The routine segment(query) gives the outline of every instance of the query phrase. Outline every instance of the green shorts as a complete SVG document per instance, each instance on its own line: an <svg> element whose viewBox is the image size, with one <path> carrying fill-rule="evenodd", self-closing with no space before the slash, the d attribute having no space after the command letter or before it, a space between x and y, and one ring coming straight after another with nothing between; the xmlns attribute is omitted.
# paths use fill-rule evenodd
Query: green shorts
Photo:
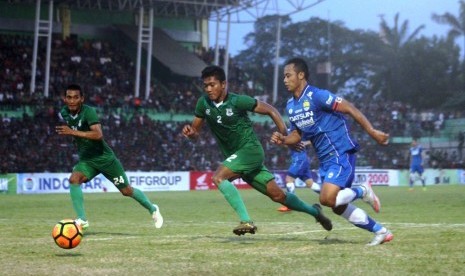
<svg viewBox="0 0 465 276"><path fill-rule="evenodd" d="M129 182L127 176L121 163L116 157L110 161L102 163L103 162L98 162L86 160L82 160L77 163L73 168L73 172L80 172L84 174L89 181L99 174L101 173L119 189L129 186Z"/></svg>
<svg viewBox="0 0 465 276"><path fill-rule="evenodd" d="M240 174L242 179L254 188L260 192L266 195L266 184L275 178L273 174L263 165L264 159L264 153L263 148L255 146L249 147L244 147L240 149L230 156L223 161L223 165L228 168L235 173Z"/></svg>

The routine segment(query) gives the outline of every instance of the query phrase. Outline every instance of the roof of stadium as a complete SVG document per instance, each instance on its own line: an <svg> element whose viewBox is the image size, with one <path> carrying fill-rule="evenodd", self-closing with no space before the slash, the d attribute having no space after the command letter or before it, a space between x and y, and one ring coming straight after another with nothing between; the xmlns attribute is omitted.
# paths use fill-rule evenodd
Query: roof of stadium
<svg viewBox="0 0 465 276"><path fill-rule="evenodd" d="M320 3L326 0L53 0L54 5L59 5L63 4L73 8L80 9L118 11L139 9L141 6L145 8L153 8L155 16L170 17L184 17L205 18L213 20L221 19L225 19L227 15L231 15L230 20L231 23L244 23L253 22L257 19L266 15L271 14L287 15L301 11ZM8 2L12 4L21 3L35 4L38 0L0 0L3 2ZM48 2L47 0L41 0L44 4ZM287 7L285 11L282 7Z"/></svg>

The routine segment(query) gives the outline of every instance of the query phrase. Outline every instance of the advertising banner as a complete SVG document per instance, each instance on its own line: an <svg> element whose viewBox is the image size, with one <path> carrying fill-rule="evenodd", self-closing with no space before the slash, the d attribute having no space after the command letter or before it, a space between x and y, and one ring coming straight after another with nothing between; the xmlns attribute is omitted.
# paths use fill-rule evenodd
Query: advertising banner
<svg viewBox="0 0 465 276"><path fill-rule="evenodd" d="M11 194L12 193L16 193L16 185L17 179L16 174L0 174L0 192L3 193L7 193Z"/></svg>
<svg viewBox="0 0 465 276"><path fill-rule="evenodd" d="M70 173L18 173L17 188L17 194L31 194L54 193L67 193L69 189L69 179ZM88 193L110 191L117 191L113 184L100 174L90 181L81 185L83 192Z"/></svg>
<svg viewBox="0 0 465 276"><path fill-rule="evenodd" d="M457 170L459 182L459 184L465 184L465 170Z"/></svg>
<svg viewBox="0 0 465 276"><path fill-rule="evenodd" d="M190 175L190 190L204 190L217 189L217 187L213 184L212 180L213 172L209 171L208 172L200 171L192 171ZM275 170L277 171L272 171L275 177L276 182L281 188L285 188L285 177L288 171L282 170ZM245 182L241 178L236 180L232 183L239 189L248 189L253 188ZM304 182L297 180L296 183L296 187L300 188L302 187L306 187L306 184ZM318 175L313 171L313 176L314 180L318 180Z"/></svg>
<svg viewBox="0 0 465 276"><path fill-rule="evenodd" d="M359 185L363 183L367 183L376 186L399 186L399 172L396 170L391 170L369 169L360 169L356 168L354 178L353 185Z"/></svg>
<svg viewBox="0 0 465 276"><path fill-rule="evenodd" d="M189 190L189 186L190 180L188 171L184 172L178 172L128 172L127 174L130 184L134 187L136 187L143 191L185 191Z"/></svg>
<svg viewBox="0 0 465 276"><path fill-rule="evenodd" d="M189 172L127 172L129 182L132 186L144 191L180 191L189 190ZM24 173L18 174L17 187L17 194L23 194L59 193L67 193L69 189L69 173ZM107 179L103 175L99 174L90 181L81 185L83 192L87 193L102 192L119 192L117 188Z"/></svg>
<svg viewBox="0 0 465 276"><path fill-rule="evenodd" d="M452 169L425 169L423 175L426 185L445 184L459 184L461 180L460 170ZM409 170L401 170L399 180L401 186L409 186L410 173ZM416 173L415 176L414 185L421 185L421 181Z"/></svg>
<svg viewBox="0 0 465 276"><path fill-rule="evenodd" d="M193 171L191 172L190 173L190 189L193 190L206 190L217 189L216 185L213 184L212 180L213 172L211 171ZM235 180L232 183L239 189L248 189L253 188L245 182L240 178Z"/></svg>

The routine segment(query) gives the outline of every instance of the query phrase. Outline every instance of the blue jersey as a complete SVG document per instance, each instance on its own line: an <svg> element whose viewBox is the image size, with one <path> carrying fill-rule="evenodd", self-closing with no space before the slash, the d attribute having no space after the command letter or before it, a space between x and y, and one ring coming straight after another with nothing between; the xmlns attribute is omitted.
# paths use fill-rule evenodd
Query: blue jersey
<svg viewBox="0 0 465 276"><path fill-rule="evenodd" d="M422 165L422 147L419 145L410 148L411 162L411 166L418 166Z"/></svg>
<svg viewBox="0 0 465 276"><path fill-rule="evenodd" d="M421 175L422 174L424 170L422 164L422 148L420 145L416 145L416 146L410 148L410 154L411 158L410 163L410 172L413 173L417 172L418 173Z"/></svg>
<svg viewBox="0 0 465 276"><path fill-rule="evenodd" d="M293 149L290 150L291 156L291 163L288 170L288 175L294 178L299 178L304 181L309 180L307 179L312 179L312 175L310 167L310 162L306 150L301 151L291 150Z"/></svg>
<svg viewBox="0 0 465 276"><path fill-rule="evenodd" d="M287 114L291 124L290 131L297 129L302 133L302 140L310 140L314 147L320 162L324 162L330 159L341 156L345 153L355 153L359 147L358 143L350 136L349 129L345 118L343 114L335 111L338 105L343 99L326 90L307 85L302 94L298 99L292 98L288 100L286 107Z"/></svg>

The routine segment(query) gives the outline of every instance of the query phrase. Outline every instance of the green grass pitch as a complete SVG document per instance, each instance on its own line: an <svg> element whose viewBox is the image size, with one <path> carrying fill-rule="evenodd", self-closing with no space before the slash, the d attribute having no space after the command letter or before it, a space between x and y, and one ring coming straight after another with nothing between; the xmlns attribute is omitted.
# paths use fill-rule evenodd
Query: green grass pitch
<svg viewBox="0 0 465 276"><path fill-rule="evenodd" d="M238 218L218 191L167 192L147 193L151 200L159 205L165 220L163 228L155 229L148 213L132 199L125 198L118 193L84 194L90 227L79 247L67 251L56 246L51 236L51 231L55 223L61 219L74 217L68 194L30 195L0 195L0 266L2 275L465 275L465 185L440 185L428 187L427 192L418 187L412 193L405 187L374 187L382 202L381 212L377 215L363 202L356 203L376 219L391 229L395 236L392 242L376 247L365 247L366 243L371 240L372 234L357 228L324 208L325 213L333 220L334 228L329 235L308 215L296 212L280 213L275 210L280 206L254 190L240 190L245 202L258 228L258 234L238 237L231 232L238 222ZM317 195L307 189L298 189L297 194L311 204L317 202Z"/></svg>

